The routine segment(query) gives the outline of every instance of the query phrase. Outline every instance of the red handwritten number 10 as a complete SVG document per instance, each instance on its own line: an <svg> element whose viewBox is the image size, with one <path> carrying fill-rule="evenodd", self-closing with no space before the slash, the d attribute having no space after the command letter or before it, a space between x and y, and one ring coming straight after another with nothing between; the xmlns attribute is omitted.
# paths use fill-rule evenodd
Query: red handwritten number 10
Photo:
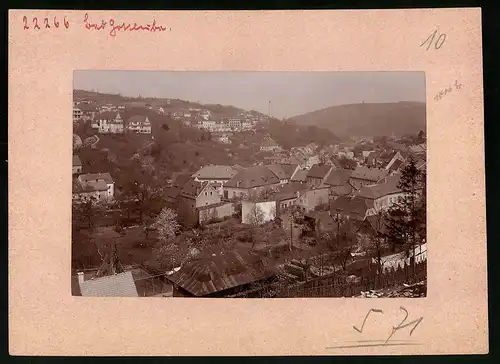
<svg viewBox="0 0 500 364"><path fill-rule="evenodd" d="M428 41L427 51L434 42L434 49L440 49L441 47L444 43L446 39L446 34L440 34L436 41L435 42L434 41L438 31L436 29L421 45L420 47L424 46Z"/></svg>

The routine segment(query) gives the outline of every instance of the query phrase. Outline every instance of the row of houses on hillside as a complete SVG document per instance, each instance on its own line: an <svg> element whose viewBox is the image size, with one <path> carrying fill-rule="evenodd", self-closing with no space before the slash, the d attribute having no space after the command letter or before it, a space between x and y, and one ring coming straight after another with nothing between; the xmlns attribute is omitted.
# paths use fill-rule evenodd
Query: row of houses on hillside
<svg viewBox="0 0 500 364"><path fill-rule="evenodd" d="M136 115L130 118L126 121L124 121L119 112L103 112L96 115L95 116L91 123L91 127L95 129L100 133L122 134L120 133L130 132L142 134L151 134L152 130L150 121L147 116L141 115Z"/></svg>

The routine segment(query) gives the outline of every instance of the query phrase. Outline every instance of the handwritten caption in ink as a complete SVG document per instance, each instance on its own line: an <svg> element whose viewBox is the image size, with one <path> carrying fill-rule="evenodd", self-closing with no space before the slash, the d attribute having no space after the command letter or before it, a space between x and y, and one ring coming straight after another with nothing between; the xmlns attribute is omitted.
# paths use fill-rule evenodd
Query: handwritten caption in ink
<svg viewBox="0 0 500 364"><path fill-rule="evenodd" d="M156 19L152 19L152 23L144 24L119 22L112 18L105 20L101 20L95 23L91 21L88 13L85 13L83 20L83 28L88 31L107 31L110 37L115 37L118 32L132 32L136 31L149 32L160 32L171 31L171 29L156 23ZM23 30L33 30L35 31L54 28L68 29L70 27L70 23L65 16L61 22L56 16L41 18L36 17L28 18L27 16L23 16Z"/></svg>
<svg viewBox="0 0 500 364"><path fill-rule="evenodd" d="M452 87L450 86L446 88L441 90L434 96L434 100L437 101L441 100L442 98L453 91L453 89L458 90L462 89L465 86L457 81L455 81L454 86L455 87Z"/></svg>
<svg viewBox="0 0 500 364"><path fill-rule="evenodd" d="M157 25L155 19L153 19L152 23L148 24L141 25L136 23L127 23L123 22L120 24L113 19L112 18L107 21L102 19L100 23L92 23L89 19L88 13L86 13L84 17L84 26L86 30L95 30L100 31L108 28L110 36L115 37L118 31L125 31L132 31L163 32L172 29L161 25Z"/></svg>
<svg viewBox="0 0 500 364"><path fill-rule="evenodd" d="M438 38L435 40L436 35L438 34L438 30L437 29L419 46L422 47L427 43L428 43L426 50L430 50L431 45L434 45L434 49L438 50L439 49L441 48L446 40L446 34L439 34Z"/></svg>
<svg viewBox="0 0 500 364"><path fill-rule="evenodd" d="M405 308L401 306L400 310L405 312L405 316L400 323L396 326L392 326L388 337L382 340L368 340L371 344L366 344L367 340L363 340L359 341L359 344L351 345L345 345L341 346L329 347L326 349L345 348L374 347L379 346L402 345L416 345L409 342L403 343L399 342L391 345L390 341L393 337L396 332L405 328L411 327L409 334L410 337L422 321L423 317L418 318L407 323L409 312ZM359 329L357 326L353 326L353 329L359 333L362 334L365 326L369 318L372 313L377 314L384 314L383 310L371 308L367 313Z"/></svg>
<svg viewBox="0 0 500 364"><path fill-rule="evenodd" d="M39 30L43 29L60 28L60 21L58 21L56 15L52 18L46 17L39 21L39 17L34 17L29 20L27 16L23 16L23 30ZM68 29L70 25L69 21L64 16L61 28Z"/></svg>

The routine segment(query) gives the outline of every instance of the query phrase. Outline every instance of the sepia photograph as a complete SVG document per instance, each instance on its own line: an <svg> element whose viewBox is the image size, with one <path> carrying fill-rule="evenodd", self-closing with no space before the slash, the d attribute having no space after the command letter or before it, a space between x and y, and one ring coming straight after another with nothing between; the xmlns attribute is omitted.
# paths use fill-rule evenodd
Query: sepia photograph
<svg viewBox="0 0 500 364"><path fill-rule="evenodd" d="M395 72L218 72L80 70L73 73L73 131L71 273L72 296L235 298L386 298L390 297L417 298L427 296L426 181L426 72L407 71Z"/></svg>

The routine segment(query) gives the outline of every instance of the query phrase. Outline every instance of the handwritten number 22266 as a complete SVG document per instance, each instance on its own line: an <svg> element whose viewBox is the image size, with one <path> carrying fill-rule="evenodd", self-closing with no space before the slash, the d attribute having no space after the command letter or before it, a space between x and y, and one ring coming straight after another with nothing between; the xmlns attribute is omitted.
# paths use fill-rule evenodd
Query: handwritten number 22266
<svg viewBox="0 0 500 364"><path fill-rule="evenodd" d="M41 28L38 21L38 17L33 17L32 20L33 25L33 29L41 29ZM52 27L49 23L49 17L48 19L47 17L43 19L43 23L42 26L49 29ZM23 18L24 26L24 30L27 30L31 28L28 25L28 19L25 15ZM54 17L52 22L51 22L55 28L59 28L60 23L58 22L56 17ZM66 17L64 17L63 23L65 28L68 29L69 27L69 23L66 19Z"/></svg>

